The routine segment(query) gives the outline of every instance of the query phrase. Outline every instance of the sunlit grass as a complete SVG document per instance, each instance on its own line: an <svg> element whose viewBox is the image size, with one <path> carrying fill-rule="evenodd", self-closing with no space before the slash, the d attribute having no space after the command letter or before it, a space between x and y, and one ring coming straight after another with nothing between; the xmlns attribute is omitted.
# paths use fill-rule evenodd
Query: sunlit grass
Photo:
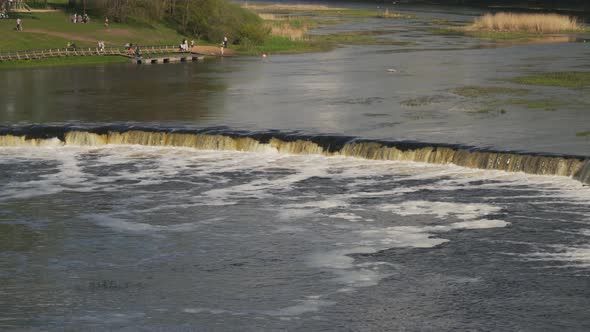
<svg viewBox="0 0 590 332"><path fill-rule="evenodd" d="M163 25L155 23L149 26L142 24L128 24L112 23L109 28L105 28L99 18L91 19L90 23L84 24L74 24L69 21L69 17L63 10L54 12L34 13L19 13L17 17L22 17L24 30L20 32L14 30L15 20L0 20L0 52L6 51L51 48L64 48L68 42L74 42L80 47L95 47L99 40L105 41L106 47L119 47L128 42L144 45L160 45L164 44L173 45L179 44L183 37L174 30Z"/></svg>
<svg viewBox="0 0 590 332"><path fill-rule="evenodd" d="M81 65L93 65L117 63L131 62L128 58L115 56L87 56L83 57L50 58L35 60L24 60L2 61L0 63L0 69L23 68L46 67L62 66Z"/></svg>

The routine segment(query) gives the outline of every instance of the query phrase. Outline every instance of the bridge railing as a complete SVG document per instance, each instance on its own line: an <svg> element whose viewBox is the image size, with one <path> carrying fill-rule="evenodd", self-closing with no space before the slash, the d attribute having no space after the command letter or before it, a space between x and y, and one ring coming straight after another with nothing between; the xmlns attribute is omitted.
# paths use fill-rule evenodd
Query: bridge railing
<svg viewBox="0 0 590 332"><path fill-rule="evenodd" d="M102 49L102 50L97 47L81 47L73 48L61 48L39 49L16 51L0 52L0 61L19 60L29 60L56 57L81 56L110 55L132 57L134 57L134 52L124 47L110 47ZM140 46L141 54L178 53L191 53L183 50L180 50L178 46L170 45L155 45L151 46Z"/></svg>

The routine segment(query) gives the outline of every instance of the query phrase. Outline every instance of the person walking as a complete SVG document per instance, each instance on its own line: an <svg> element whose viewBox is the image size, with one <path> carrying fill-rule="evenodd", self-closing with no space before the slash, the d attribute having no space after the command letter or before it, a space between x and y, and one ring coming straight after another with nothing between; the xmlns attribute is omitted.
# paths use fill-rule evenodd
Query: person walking
<svg viewBox="0 0 590 332"><path fill-rule="evenodd" d="M16 30L19 31L23 31L22 22L21 18L17 18L16 23Z"/></svg>
<svg viewBox="0 0 590 332"><path fill-rule="evenodd" d="M142 54L139 46L136 46L136 48L134 54L136 58L141 58L142 56Z"/></svg>
<svg viewBox="0 0 590 332"><path fill-rule="evenodd" d="M105 17L104 24L104 25L107 29L109 26L109 21L108 17Z"/></svg>
<svg viewBox="0 0 590 332"><path fill-rule="evenodd" d="M227 48L228 40L227 36L224 36L223 39L223 48Z"/></svg>

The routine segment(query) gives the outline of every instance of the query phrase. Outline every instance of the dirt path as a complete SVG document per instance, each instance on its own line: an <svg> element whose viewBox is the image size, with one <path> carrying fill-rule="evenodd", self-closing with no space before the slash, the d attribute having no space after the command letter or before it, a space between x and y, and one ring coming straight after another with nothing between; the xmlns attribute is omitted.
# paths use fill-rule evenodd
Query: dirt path
<svg viewBox="0 0 590 332"><path fill-rule="evenodd" d="M97 43L100 39L78 34L73 32L73 33L53 31L50 31L42 29L25 29L24 33L25 32L44 34L56 37L60 37L72 41L84 42L93 43ZM105 31L107 31L109 35L117 36L128 37L132 40L134 33L124 29L109 29Z"/></svg>
<svg viewBox="0 0 590 332"><path fill-rule="evenodd" d="M40 13L55 12L60 11L57 9L15 9L17 10L12 10L12 12L25 13Z"/></svg>
<svg viewBox="0 0 590 332"><path fill-rule="evenodd" d="M220 47L210 46L194 46L191 50L191 52L199 54L215 56L221 56L221 51ZM223 56L233 56L235 55L235 51L231 49L225 48Z"/></svg>
<svg viewBox="0 0 590 332"><path fill-rule="evenodd" d="M27 29L23 32L37 33L44 34L52 36L59 37L74 41L87 42L94 43L98 42L98 40L94 38L79 35L74 33L70 33L51 31L39 29Z"/></svg>

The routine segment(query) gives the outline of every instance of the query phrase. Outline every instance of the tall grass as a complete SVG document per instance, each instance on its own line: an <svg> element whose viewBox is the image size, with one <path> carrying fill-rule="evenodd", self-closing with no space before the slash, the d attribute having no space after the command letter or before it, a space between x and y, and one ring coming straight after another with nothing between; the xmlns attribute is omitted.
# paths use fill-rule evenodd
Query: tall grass
<svg viewBox="0 0 590 332"><path fill-rule="evenodd" d="M283 37L287 38L291 40L303 40L307 35L307 26L298 27L294 27L287 23L282 23L280 24L270 24L271 31L271 35L276 36Z"/></svg>
<svg viewBox="0 0 590 332"><path fill-rule="evenodd" d="M287 38L291 40L302 40L306 38L309 28L309 23L303 19L286 15L281 15L265 13L259 13L258 15L265 20L265 23L270 30L270 34L274 36Z"/></svg>
<svg viewBox="0 0 590 332"><path fill-rule="evenodd" d="M521 14L501 12L494 14L487 14L475 19L474 23L466 27L466 31L491 31L514 32L554 33L557 32L566 32L582 30L581 26L576 19L568 16L555 14Z"/></svg>

